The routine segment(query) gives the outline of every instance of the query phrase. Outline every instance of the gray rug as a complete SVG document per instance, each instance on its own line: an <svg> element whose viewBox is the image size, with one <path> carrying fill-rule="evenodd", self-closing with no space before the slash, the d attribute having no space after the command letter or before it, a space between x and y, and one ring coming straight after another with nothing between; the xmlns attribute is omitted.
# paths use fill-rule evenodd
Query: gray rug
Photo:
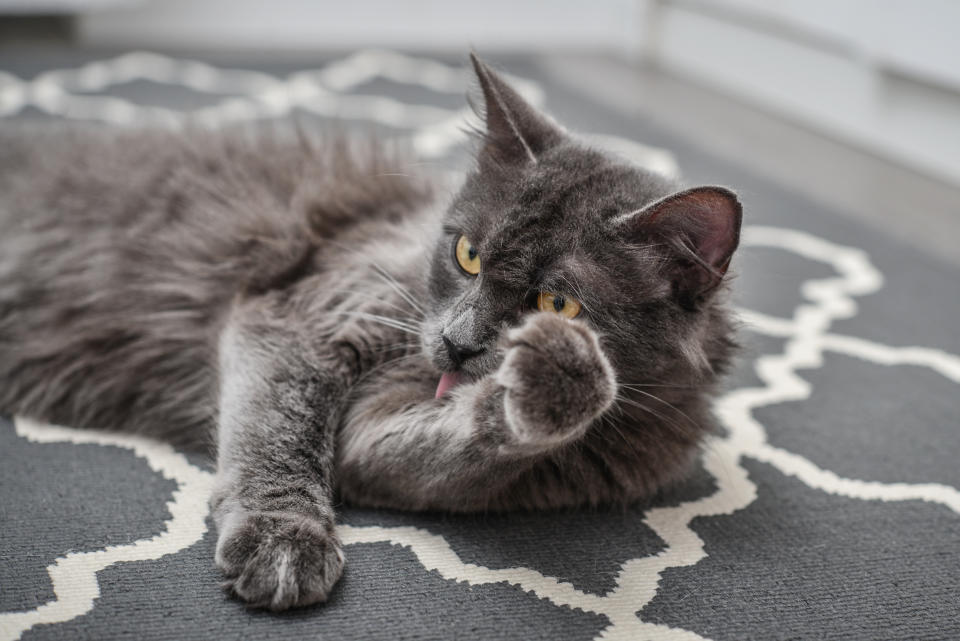
<svg viewBox="0 0 960 641"><path fill-rule="evenodd" d="M725 183L738 189L746 205L744 242L735 265L745 351L716 408L726 431L708 444L700 468L690 481L645 505L626 510L464 517L341 508L348 563L345 576L327 605L278 616L248 611L221 593L213 558L214 535L206 508L212 468L203 458L140 439L0 418L0 639L184 639L190 638L335 639L712 639L833 638L855 639L960 638L960 285L959 271L721 161L645 123L630 121L544 80L531 59L502 60L526 93L575 130L594 133L626 154L668 173L679 167L690 182ZM409 139L424 159L457 171L465 165L463 93L469 81L465 65L375 52L301 65L223 57L207 65L152 54L100 55L53 52L4 53L0 60L0 119L89 119L117 127L142 123L178 125L186 112L206 124L294 117L310 126L329 126L331 119Z"/></svg>

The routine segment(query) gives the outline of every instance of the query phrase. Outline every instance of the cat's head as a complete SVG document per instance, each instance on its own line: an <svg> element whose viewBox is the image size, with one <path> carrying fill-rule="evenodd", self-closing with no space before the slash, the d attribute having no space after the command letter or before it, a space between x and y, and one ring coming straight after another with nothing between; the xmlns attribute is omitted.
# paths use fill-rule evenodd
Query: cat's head
<svg viewBox="0 0 960 641"><path fill-rule="evenodd" d="M728 343L729 323L714 300L740 236L741 208L736 196L725 188L707 187L679 190L671 180L581 143L544 114L537 111L485 64L472 56L484 100L485 131L481 133L476 165L445 215L443 233L433 256L429 284L430 302L422 336L423 349L441 371L454 374L450 380L475 379L494 370L501 360L497 345L505 330L518 325L526 314L541 312L577 317L597 331L621 381L658 378L680 369L694 377L715 367L712 344Z"/></svg>

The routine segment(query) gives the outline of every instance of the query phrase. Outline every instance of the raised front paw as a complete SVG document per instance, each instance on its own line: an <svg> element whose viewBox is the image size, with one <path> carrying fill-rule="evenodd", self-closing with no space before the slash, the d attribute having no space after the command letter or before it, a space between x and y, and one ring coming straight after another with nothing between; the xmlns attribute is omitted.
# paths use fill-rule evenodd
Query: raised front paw
<svg viewBox="0 0 960 641"><path fill-rule="evenodd" d="M276 512L252 512L240 511L223 518L216 553L216 562L226 576L225 586L231 593L252 606L278 611L325 601L342 572L344 559L340 544L332 528L315 519L294 513Z"/></svg>
<svg viewBox="0 0 960 641"><path fill-rule="evenodd" d="M576 437L597 417L610 407L616 394L616 380L612 366L602 351L596 334L586 324L551 313L537 313L528 318L523 325L509 332L506 339L506 356L496 374L496 381L505 388L505 408L507 423L521 444L548 446Z"/></svg>

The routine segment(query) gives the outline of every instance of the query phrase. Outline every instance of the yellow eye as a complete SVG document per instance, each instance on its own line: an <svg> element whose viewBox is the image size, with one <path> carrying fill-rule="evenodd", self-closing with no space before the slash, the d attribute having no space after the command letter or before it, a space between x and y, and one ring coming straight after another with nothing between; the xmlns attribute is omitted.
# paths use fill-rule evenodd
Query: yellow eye
<svg viewBox="0 0 960 641"><path fill-rule="evenodd" d="M538 309L542 311L558 313L568 318L574 318L579 315L581 308L581 304L576 299L557 294L542 292L538 295L537 303Z"/></svg>
<svg viewBox="0 0 960 641"><path fill-rule="evenodd" d="M455 249L455 257L461 269L471 275L477 275L480 271L481 265L479 257L476 249L465 236L461 235L458 240Z"/></svg>

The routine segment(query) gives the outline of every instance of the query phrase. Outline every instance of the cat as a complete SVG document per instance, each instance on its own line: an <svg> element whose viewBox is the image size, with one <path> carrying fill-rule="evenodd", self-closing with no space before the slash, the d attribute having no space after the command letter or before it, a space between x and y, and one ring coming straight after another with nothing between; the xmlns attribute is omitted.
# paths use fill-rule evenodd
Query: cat
<svg viewBox="0 0 960 641"><path fill-rule="evenodd" d="M212 443L218 471L211 506L218 532L215 559L232 594L254 607L280 610L324 601L342 573L344 558L335 530L335 502L415 510L469 511L539 509L633 502L684 476L713 423L709 408L714 386L735 353L734 327L727 305L727 268L738 243L742 207L733 191L713 186L682 189L674 181L589 147L530 105L491 67L471 56L483 98L474 167L446 207L429 180L411 175L412 162L387 146L251 130L170 132L60 129L28 135L4 133L0 151L0 411L80 427L134 430L182 444Z"/></svg>

